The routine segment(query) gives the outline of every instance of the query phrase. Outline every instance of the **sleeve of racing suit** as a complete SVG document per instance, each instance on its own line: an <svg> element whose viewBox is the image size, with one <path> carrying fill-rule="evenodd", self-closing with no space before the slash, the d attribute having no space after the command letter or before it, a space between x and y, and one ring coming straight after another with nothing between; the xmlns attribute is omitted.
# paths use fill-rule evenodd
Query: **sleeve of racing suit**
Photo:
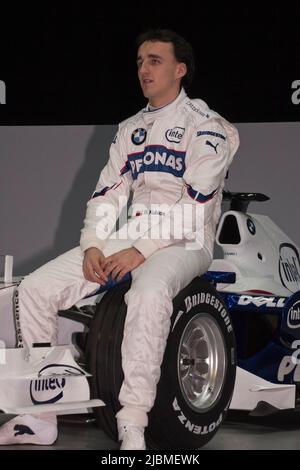
<svg viewBox="0 0 300 470"><path fill-rule="evenodd" d="M155 236L153 236L153 225L134 242L133 246L147 258L160 249L182 241L189 241L198 239L197 231L199 227L202 232L200 237L203 241L203 234L208 224L212 223L215 201L215 197L220 189L221 192L229 163L229 156L230 150L224 127L216 120L212 120L195 129L186 154L186 168L183 175L184 185L182 196L159 221L156 225ZM177 231L180 224L181 230Z"/></svg>
<svg viewBox="0 0 300 470"><path fill-rule="evenodd" d="M108 162L101 172L99 179L92 197L87 204L86 215L84 221L84 226L81 232L80 245L82 252L91 247L96 247L102 250L105 247L106 241L114 227L123 207L126 205L129 195L132 182L130 167L127 158L126 148L120 128L110 148L110 154Z"/></svg>

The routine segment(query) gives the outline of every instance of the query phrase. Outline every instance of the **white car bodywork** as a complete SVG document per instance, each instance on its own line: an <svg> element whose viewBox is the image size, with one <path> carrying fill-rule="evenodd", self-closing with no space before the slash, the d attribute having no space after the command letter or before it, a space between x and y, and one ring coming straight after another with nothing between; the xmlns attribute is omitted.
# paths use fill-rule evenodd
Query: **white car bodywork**
<svg viewBox="0 0 300 470"><path fill-rule="evenodd" d="M245 300L250 301L255 294L255 302L270 303L276 297L286 298L300 290L300 272L299 257L297 256L298 248L286 234L267 216L259 214L251 214L231 210L224 213L221 217L216 236L216 243L223 249L224 259L214 259L208 271L215 271L234 272L237 280L232 284L217 284L217 290L221 292L244 294ZM256 408L259 403L263 401L278 409L295 408L296 385L275 384L265 380L260 377L238 367L237 368L236 383L230 409L251 410ZM222 239L223 225L230 220L232 226L236 227L240 235L240 243L225 243Z"/></svg>
<svg viewBox="0 0 300 470"><path fill-rule="evenodd" d="M11 282L0 284L0 410L13 414L54 412L57 414L88 413L93 407L106 405L100 400L90 400L90 389L87 379L89 375L80 367L74 359L77 355L74 346L71 342L72 334L77 331L83 331L83 325L75 321L59 318L59 346L51 347L39 347L28 350L24 348L15 348L16 341L13 304L14 292L20 280L15 277Z"/></svg>
<svg viewBox="0 0 300 470"><path fill-rule="evenodd" d="M259 214L246 214L235 211L228 211L221 216L216 236L216 243L223 249L224 259L214 259L208 270L232 272L236 273L236 282L232 284L217 284L217 290L239 293L243 292L260 291L271 295L287 297L300 289L300 265L292 247L298 248L286 234L267 216ZM224 243L219 239L228 215L235 218L240 235L241 241L237 244ZM254 224L256 232L253 236L248 229L249 220Z"/></svg>

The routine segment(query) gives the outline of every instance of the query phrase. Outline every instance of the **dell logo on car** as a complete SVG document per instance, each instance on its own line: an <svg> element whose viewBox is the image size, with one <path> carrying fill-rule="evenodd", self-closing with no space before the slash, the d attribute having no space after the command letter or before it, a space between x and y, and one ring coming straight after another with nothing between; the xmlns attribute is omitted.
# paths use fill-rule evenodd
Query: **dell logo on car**
<svg viewBox="0 0 300 470"><path fill-rule="evenodd" d="M300 328L300 300L293 305L291 307L288 312L287 317L287 324L290 329Z"/></svg>
<svg viewBox="0 0 300 470"><path fill-rule="evenodd" d="M38 374L41 378L30 381L30 396L33 404L48 404L55 403L62 399L65 386L66 386L66 378L61 377L67 375L83 375L83 372L78 368L65 364L49 364L40 370ZM53 377L53 375L57 375L57 377Z"/></svg>

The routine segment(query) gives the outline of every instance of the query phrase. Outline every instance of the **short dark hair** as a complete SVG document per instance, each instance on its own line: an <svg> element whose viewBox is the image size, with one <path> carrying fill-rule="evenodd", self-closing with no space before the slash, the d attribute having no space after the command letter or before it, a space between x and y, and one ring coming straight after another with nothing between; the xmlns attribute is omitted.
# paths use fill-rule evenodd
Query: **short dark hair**
<svg viewBox="0 0 300 470"><path fill-rule="evenodd" d="M187 73L182 79L181 83L184 88L188 88L192 82L195 70L195 65L193 49L186 39L181 36L175 32L171 30L167 29L152 29L143 33L138 36L136 41L137 49L146 41L150 41L154 42L158 41L163 42L168 42L173 44L174 53L176 60L180 63L185 63L187 68Z"/></svg>

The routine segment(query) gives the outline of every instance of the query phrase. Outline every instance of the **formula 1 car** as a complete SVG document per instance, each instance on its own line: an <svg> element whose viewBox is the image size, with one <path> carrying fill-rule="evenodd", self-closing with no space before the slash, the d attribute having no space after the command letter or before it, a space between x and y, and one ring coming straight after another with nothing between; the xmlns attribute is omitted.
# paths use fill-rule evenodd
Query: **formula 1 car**
<svg viewBox="0 0 300 470"><path fill-rule="evenodd" d="M246 213L250 201L268 201L268 197L262 194L246 193L223 193L223 200L230 201L230 210L222 214L216 236L216 243L222 247L224 258L213 260L210 270L235 273L235 282L231 284L218 283L217 287L231 315L237 343L237 380L231 404L231 409L252 410L264 414L280 409L294 408L299 400L299 385L300 307L300 267L299 248L266 215Z"/></svg>
<svg viewBox="0 0 300 470"><path fill-rule="evenodd" d="M149 425L146 431L146 439L148 448L175 449L197 449L205 445L214 435L223 421L228 408L266 413L279 409L295 408L298 400L299 365L297 348L300 344L300 264L298 248L267 216L247 213L249 201L265 201L269 198L261 194L225 192L224 199L230 202L230 209L221 216L215 241L223 250L223 259L214 259L206 275L194 279L173 301L173 315L154 406L149 415ZM69 387L67 402L63 402L63 382L54 382L52 361L40 368L39 362L50 354L56 354L57 348L50 348L45 355L41 347L36 369L27 366L27 380L26 411L30 400L36 411L42 405L47 410L52 406L61 413L82 407L95 406L94 413L98 424L112 439L118 439L115 415L119 408L118 395L123 378L121 362L121 346L126 310L124 295L130 286L130 275L117 285L112 282L100 289L99 293L76 304L72 309L59 312L61 324L60 344L70 342L71 333L80 354L75 364L66 367L65 358L59 361L64 364L63 375L65 388L69 379L66 374L72 374L72 381L85 374L81 366L85 366L91 374L89 381L92 401L88 404L85 390L83 399L72 396L72 387ZM5 340L7 346L12 346L12 312L4 322L4 312L10 311L3 303L0 311L1 339ZM10 398L0 393L0 408L5 411L14 409L19 412L21 404L10 406ZM44 385L40 385L36 371L50 370L52 375ZM0 382L5 377L0 359ZM47 392L48 405L41 396L42 392ZM39 399L32 400L32 389ZM54 374L60 374L58 365ZM74 372L77 363L79 371Z"/></svg>

